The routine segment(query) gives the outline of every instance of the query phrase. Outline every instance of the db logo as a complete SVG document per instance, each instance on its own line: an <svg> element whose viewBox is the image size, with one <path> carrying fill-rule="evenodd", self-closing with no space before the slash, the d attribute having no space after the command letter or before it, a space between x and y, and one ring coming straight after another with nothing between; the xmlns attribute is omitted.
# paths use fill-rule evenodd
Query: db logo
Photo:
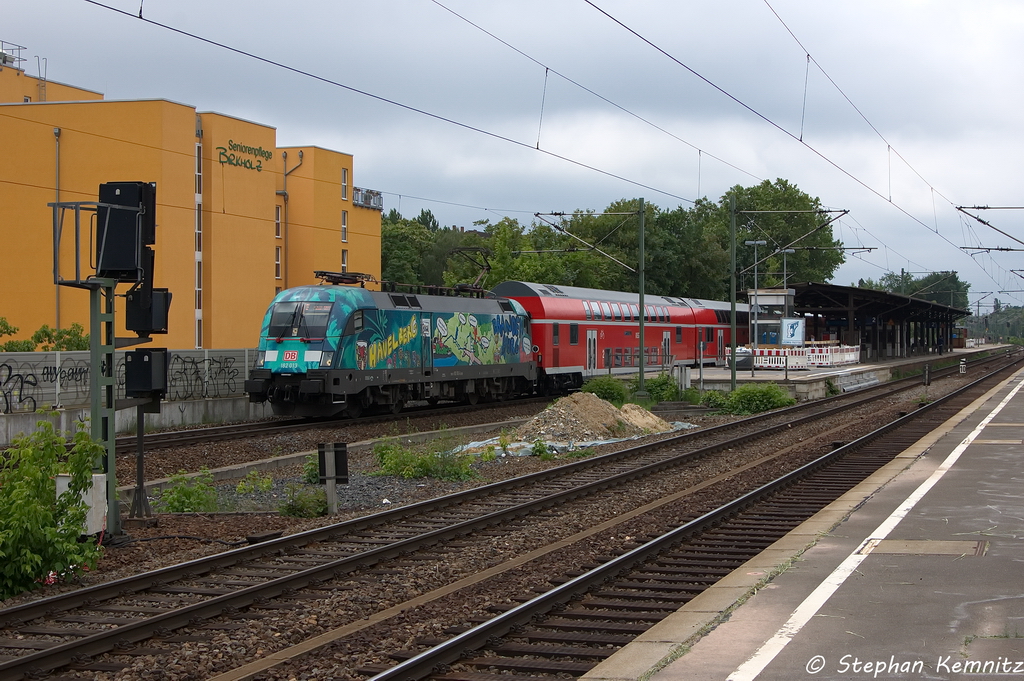
<svg viewBox="0 0 1024 681"><path fill-rule="evenodd" d="M298 351L285 351L283 355L284 361L297 361L298 357Z"/></svg>

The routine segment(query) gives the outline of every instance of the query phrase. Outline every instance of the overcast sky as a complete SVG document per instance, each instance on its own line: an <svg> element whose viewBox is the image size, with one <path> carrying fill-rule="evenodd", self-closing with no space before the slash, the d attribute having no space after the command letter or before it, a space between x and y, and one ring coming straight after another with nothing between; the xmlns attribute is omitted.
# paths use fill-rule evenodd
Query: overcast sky
<svg viewBox="0 0 1024 681"><path fill-rule="evenodd" d="M973 286L970 302L1024 304L1024 285L1022 253L1007 250L971 255L960 247L1024 248L1022 244L961 214L955 206L1023 206L1024 4L1018 0L861 0L841 3L816 0L454 0L290 0L101 0L122 13L82 0L33 0L6 4L0 23L0 39L22 45L28 73L37 75L37 57L46 59L47 78L104 92L107 99L164 98L276 126L279 145L319 145L355 155L355 185L384 192L385 210L397 207L406 218L429 208L443 225L471 226L474 221L509 215L529 224L534 213L602 208L621 198L641 197L667 210L704 196L717 200L729 186L785 178L827 206L851 210L834 231L846 246L877 249L849 256L832 283L846 285L894 271L925 272L954 269ZM1024 243L1024 211L990 210L975 213ZM303 75L173 31L184 31L316 76Z"/></svg>

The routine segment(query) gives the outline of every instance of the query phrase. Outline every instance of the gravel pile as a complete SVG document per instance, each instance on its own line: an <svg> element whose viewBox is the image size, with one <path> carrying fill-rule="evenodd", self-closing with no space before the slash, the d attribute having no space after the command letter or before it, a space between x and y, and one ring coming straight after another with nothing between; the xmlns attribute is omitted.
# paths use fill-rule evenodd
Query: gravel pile
<svg viewBox="0 0 1024 681"><path fill-rule="evenodd" d="M671 425L635 404L627 404L621 410L591 393L579 392L558 400L517 430L515 435L519 440L529 442L536 440L563 442L583 442L625 438L671 430Z"/></svg>

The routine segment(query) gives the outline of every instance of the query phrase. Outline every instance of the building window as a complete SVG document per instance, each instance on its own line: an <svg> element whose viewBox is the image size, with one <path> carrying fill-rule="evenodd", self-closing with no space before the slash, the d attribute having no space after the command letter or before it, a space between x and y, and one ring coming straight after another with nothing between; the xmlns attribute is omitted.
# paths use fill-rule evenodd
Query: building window
<svg viewBox="0 0 1024 681"><path fill-rule="evenodd" d="M279 246L275 248L275 279L282 279L282 262L281 258L282 252L282 248Z"/></svg>
<svg viewBox="0 0 1024 681"><path fill-rule="evenodd" d="M348 200L349 196L348 190L349 182L349 172L347 168L342 168L341 183L341 196L342 200Z"/></svg>
<svg viewBox="0 0 1024 681"><path fill-rule="evenodd" d="M195 194L198 196L203 193L202 178L202 146L200 142L195 145L196 151L195 187Z"/></svg>
<svg viewBox="0 0 1024 681"><path fill-rule="evenodd" d="M32 101L31 97L29 96L24 96L23 99L23 103L28 103Z"/></svg>
<svg viewBox="0 0 1024 681"><path fill-rule="evenodd" d="M341 213L341 242L348 242L348 211L343 210Z"/></svg>
<svg viewBox="0 0 1024 681"><path fill-rule="evenodd" d="M196 349L201 349L203 346L203 323L201 318L196 320L195 333L195 343Z"/></svg>
<svg viewBox="0 0 1024 681"><path fill-rule="evenodd" d="M282 207L278 204L275 208L275 238L282 238Z"/></svg>
<svg viewBox="0 0 1024 681"><path fill-rule="evenodd" d="M349 252L348 249L342 249L341 254L341 270L343 273L348 271L348 256Z"/></svg>
<svg viewBox="0 0 1024 681"><path fill-rule="evenodd" d="M195 223L195 249L196 253L201 253L202 249L202 233L203 229L202 220L202 204L198 203L196 206Z"/></svg>

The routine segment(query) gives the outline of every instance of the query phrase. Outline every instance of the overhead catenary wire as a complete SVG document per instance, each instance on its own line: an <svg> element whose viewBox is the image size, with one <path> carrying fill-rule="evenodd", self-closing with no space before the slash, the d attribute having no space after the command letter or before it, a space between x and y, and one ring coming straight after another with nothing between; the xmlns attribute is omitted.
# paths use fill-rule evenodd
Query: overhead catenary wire
<svg viewBox="0 0 1024 681"><path fill-rule="evenodd" d="M727 166L759 181L764 179L753 173L725 160L678 136L664 128L586 86L542 62L461 14L443 4L438 0L430 0L436 5L527 59L575 86L653 128L671 137L697 151L699 157L702 153Z"/></svg>
<svg viewBox="0 0 1024 681"><path fill-rule="evenodd" d="M84 0L88 3L118 14L145 22L151 25L240 55L332 86L439 121L546 155L551 157L632 185L686 202L692 203L691 199L617 174L549 150L536 148L528 143L466 123L354 87L340 82L209 38L160 22L155 21L94 0Z"/></svg>
<svg viewBox="0 0 1024 681"><path fill-rule="evenodd" d="M891 198L891 169L889 196L887 197L812 145L700 73L639 32L596 4L591 0L583 0L586 4L629 33L715 90L786 136L796 141L838 171L871 193L884 200L908 218L932 232L928 225ZM886 144L890 155L894 153L928 186L935 189L899 153L892 149L891 145L842 91L821 67L815 62L818 67L843 95L850 104L872 128ZM938 237L959 251L959 246L940 232L934 231ZM786 25L787 30L807 56L810 54ZM935 191L953 206L953 202L936 190ZM773 13L778 17L777 13L772 9Z"/></svg>

